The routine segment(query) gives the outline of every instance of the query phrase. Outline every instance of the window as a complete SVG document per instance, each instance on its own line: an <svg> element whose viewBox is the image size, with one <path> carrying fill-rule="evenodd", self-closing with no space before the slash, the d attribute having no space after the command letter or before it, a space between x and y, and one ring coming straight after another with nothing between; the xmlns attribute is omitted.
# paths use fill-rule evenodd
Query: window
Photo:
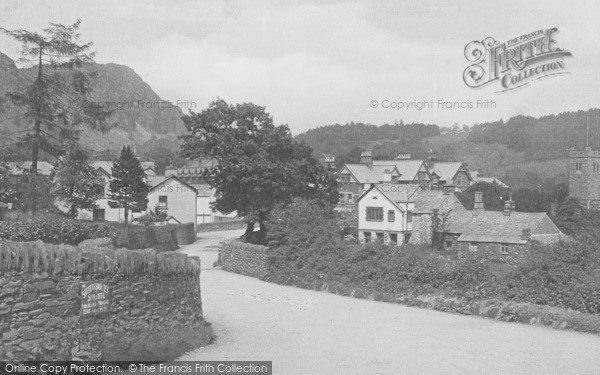
<svg viewBox="0 0 600 375"><path fill-rule="evenodd" d="M353 195L352 193L348 193L347 196L347 203L352 203L353 201Z"/></svg>
<svg viewBox="0 0 600 375"><path fill-rule="evenodd" d="M503 254L508 254L509 246L510 245L506 243L502 243L500 246L500 253Z"/></svg>
<svg viewBox="0 0 600 375"><path fill-rule="evenodd" d="M159 196L159 200L158 204L159 208L167 208L168 206L168 197L166 196Z"/></svg>
<svg viewBox="0 0 600 375"><path fill-rule="evenodd" d="M388 222L394 222L395 220L395 211L393 210L389 210L388 213Z"/></svg>
<svg viewBox="0 0 600 375"><path fill-rule="evenodd" d="M453 242L451 241L446 241L445 244L446 248L451 248L453 246Z"/></svg>
<svg viewBox="0 0 600 375"><path fill-rule="evenodd" d="M94 209L93 212L93 221L105 221L105 210L103 209Z"/></svg>
<svg viewBox="0 0 600 375"><path fill-rule="evenodd" d="M383 208L381 207L367 207L367 212L366 220L369 221L383 221Z"/></svg>
<svg viewBox="0 0 600 375"><path fill-rule="evenodd" d="M477 242L470 242L469 245L469 251L474 252L478 251L477 250Z"/></svg>
<svg viewBox="0 0 600 375"><path fill-rule="evenodd" d="M364 234L365 242L367 243L371 242L371 232L364 232Z"/></svg>
<svg viewBox="0 0 600 375"><path fill-rule="evenodd" d="M575 165L575 170L581 170L582 168L582 163L580 162L576 162Z"/></svg>
<svg viewBox="0 0 600 375"><path fill-rule="evenodd" d="M346 182L344 183L350 182L350 175L348 174L342 174L341 177L341 182Z"/></svg>
<svg viewBox="0 0 600 375"><path fill-rule="evenodd" d="M383 243L384 241L384 233L376 233L377 241Z"/></svg>
<svg viewBox="0 0 600 375"><path fill-rule="evenodd" d="M398 239L397 234L393 233L391 234L390 235L390 241L393 245L397 245L398 241Z"/></svg>
<svg viewBox="0 0 600 375"><path fill-rule="evenodd" d="M412 211L407 211L407 223L412 223Z"/></svg>
<svg viewBox="0 0 600 375"><path fill-rule="evenodd" d="M427 179L427 173L425 172L418 172L417 177L418 180L421 181L426 181Z"/></svg>
<svg viewBox="0 0 600 375"><path fill-rule="evenodd" d="M411 237L411 233L406 233L404 236L404 243L408 243L409 242Z"/></svg>

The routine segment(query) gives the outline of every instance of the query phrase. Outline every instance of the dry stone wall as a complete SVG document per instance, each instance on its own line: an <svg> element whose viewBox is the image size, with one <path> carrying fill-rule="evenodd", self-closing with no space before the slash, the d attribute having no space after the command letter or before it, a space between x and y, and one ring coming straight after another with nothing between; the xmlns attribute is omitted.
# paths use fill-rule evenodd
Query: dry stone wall
<svg viewBox="0 0 600 375"><path fill-rule="evenodd" d="M238 241L228 241L221 244L221 249L219 257L223 270L238 273L245 275L259 278L263 278L267 275L268 263L267 247L245 243Z"/></svg>
<svg viewBox="0 0 600 375"><path fill-rule="evenodd" d="M133 344L140 337L153 330L160 329L167 332L203 321L200 293L200 270L199 259L178 253L158 253L153 250L113 250L91 242L80 248L64 245L47 244L38 242L0 242L0 358L7 360L105 360L118 359L118 348Z"/></svg>

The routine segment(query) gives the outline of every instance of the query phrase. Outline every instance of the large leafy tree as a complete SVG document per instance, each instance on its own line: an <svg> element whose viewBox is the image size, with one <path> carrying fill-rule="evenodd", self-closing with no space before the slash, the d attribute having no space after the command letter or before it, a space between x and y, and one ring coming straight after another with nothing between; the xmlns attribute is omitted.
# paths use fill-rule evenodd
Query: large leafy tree
<svg viewBox="0 0 600 375"><path fill-rule="evenodd" d="M77 141L83 124L98 130L106 131L114 125L108 121L113 111L102 107L85 105L87 99L91 91L91 81L97 75L88 68L94 60L94 52L89 51L93 43L78 44L80 20L71 25L65 25L52 23L40 33L23 30L8 30L0 27L0 31L22 44L20 63L30 67L28 71L33 74L33 83L17 91L7 92L7 100L22 111L15 117L28 126L22 132L21 145L31 150L31 162L29 186L35 191L37 187L37 166L41 150L56 157L63 153L66 145ZM33 199L29 207L31 212L35 212L37 202L33 193Z"/></svg>
<svg viewBox="0 0 600 375"><path fill-rule="evenodd" d="M227 214L236 211L245 218L247 224L246 239L250 238L255 222L259 223L263 239L266 232L265 223L273 207L278 204L290 204L295 197L311 199L319 199L324 202L336 204L338 198L336 181L312 155L312 151L308 146L294 141L287 125L275 126L272 118L265 108L251 103L231 105L220 99L211 103L208 108L199 113L192 113L183 119L189 133L183 137L182 155L186 157L196 159L207 157L216 159L219 165L205 170L204 176L211 187L216 188L217 198L212 207Z"/></svg>
<svg viewBox="0 0 600 375"><path fill-rule="evenodd" d="M60 157L53 173L53 178L52 195L56 197L66 204L72 217L76 218L79 211L83 209L90 210L96 208L96 200L100 198L104 192L104 184L103 180L99 179L97 172L90 163L88 154L82 150L76 148L71 150L66 154Z"/></svg>
<svg viewBox="0 0 600 375"><path fill-rule="evenodd" d="M130 211L139 212L147 209L149 187L145 181L146 175L138 158L136 158L130 147L128 146L122 148L120 158L114 162L112 169L112 178L110 182L108 198L110 208L123 208L125 223L127 225Z"/></svg>

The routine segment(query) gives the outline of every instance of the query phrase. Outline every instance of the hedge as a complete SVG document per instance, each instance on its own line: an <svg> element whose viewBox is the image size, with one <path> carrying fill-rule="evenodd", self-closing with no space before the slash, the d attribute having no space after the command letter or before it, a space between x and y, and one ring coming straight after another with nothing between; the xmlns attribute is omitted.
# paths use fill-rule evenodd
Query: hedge
<svg viewBox="0 0 600 375"><path fill-rule="evenodd" d="M72 245L76 245L85 240L104 237L114 237L118 228L118 224L114 223L100 222L93 222L74 220L55 215L41 215L29 221L0 221L0 238L13 241L33 241L40 240L47 243L51 243L55 244L64 243Z"/></svg>
<svg viewBox="0 0 600 375"><path fill-rule="evenodd" d="M95 222L70 219L59 215L42 214L29 221L0 221L0 239L15 241L33 241L40 240L46 243L78 245L82 241L99 238L112 238L115 247L132 249L153 248L159 251L170 251L178 249L180 245L188 244L194 242L196 238L193 223L185 224L176 224L160 226L150 226L130 225L126 227L121 224L112 222Z"/></svg>

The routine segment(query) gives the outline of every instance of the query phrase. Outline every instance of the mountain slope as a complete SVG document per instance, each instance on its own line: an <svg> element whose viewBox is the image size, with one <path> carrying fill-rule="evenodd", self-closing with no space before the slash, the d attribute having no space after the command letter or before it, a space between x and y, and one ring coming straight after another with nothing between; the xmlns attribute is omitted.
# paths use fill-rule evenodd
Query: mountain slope
<svg viewBox="0 0 600 375"><path fill-rule="evenodd" d="M183 114L180 108L169 106L129 67L116 64L94 64L85 70L98 72L92 84L93 91L86 105L102 106L117 109L110 120L119 125L106 134L84 128L80 143L85 147L95 150L117 150L123 146L132 144L141 145L147 142L154 142L158 140L165 146L172 149L178 148L177 137L186 131L181 118ZM18 90L31 83L35 76L33 69L18 69L12 59L0 52L0 97L4 98L6 92ZM29 125L12 118L19 114L19 110L13 107L3 99L0 109L4 109L0 117L0 130L3 134L3 142L14 142Z"/></svg>

